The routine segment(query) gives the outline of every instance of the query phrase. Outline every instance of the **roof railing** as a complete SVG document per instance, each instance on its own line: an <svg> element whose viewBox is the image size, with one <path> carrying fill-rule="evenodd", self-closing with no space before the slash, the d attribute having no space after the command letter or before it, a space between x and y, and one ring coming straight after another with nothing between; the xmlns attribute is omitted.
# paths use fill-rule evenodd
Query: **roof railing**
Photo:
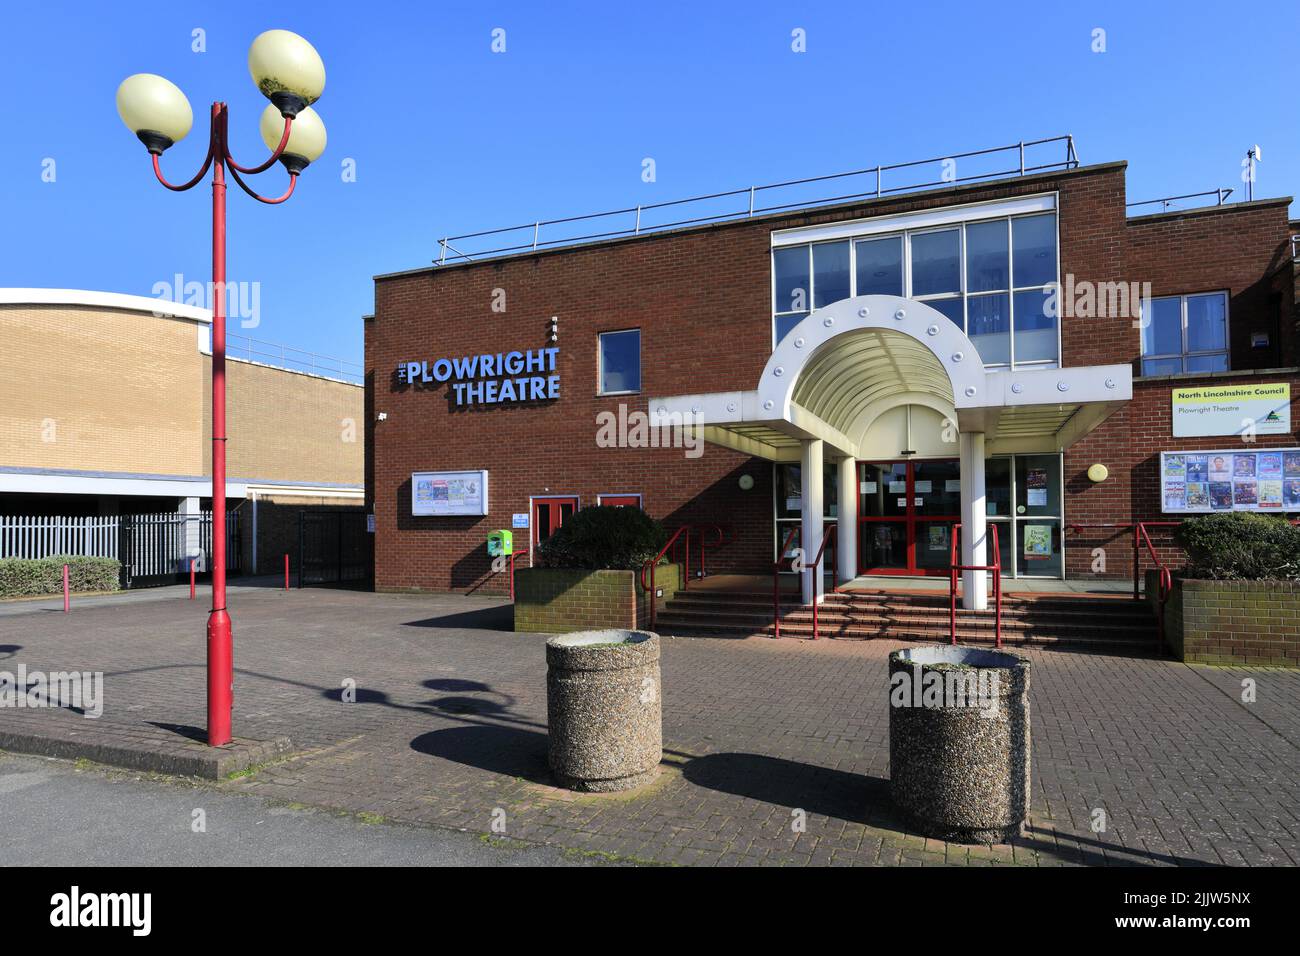
<svg viewBox="0 0 1300 956"><path fill-rule="evenodd" d="M865 198L879 198L891 194L1054 170L1070 170L1080 166L1073 137L1069 134L903 163L875 165L856 170L741 188L675 200L639 205L597 213L546 220L538 220L518 225L441 238L435 264L443 265L450 261L463 261L639 235L688 226L750 218L762 214L819 206ZM760 206L762 195L772 191L848 180L855 177L868 177L867 188ZM657 211L739 199L739 203L726 202L723 211L711 212L703 210L664 222L646 223L646 216ZM978 157L1002 157L1009 153L1007 168L955 176L958 161ZM939 179L886 186L886 174L895 174L934 164L942 164ZM545 227L571 226L590 222L597 231L557 238L542 237ZM1027 155L1037 147L1064 144L1064 159L1046 162L1047 157ZM492 238L505 244L489 248L465 250L454 244ZM608 228L594 224L601 220L611 221Z"/></svg>
<svg viewBox="0 0 1300 956"><path fill-rule="evenodd" d="M362 364L285 345L252 338L234 333L227 333L227 357L319 376L340 379L354 384L364 382L364 368Z"/></svg>
<svg viewBox="0 0 1300 956"><path fill-rule="evenodd" d="M1234 191L1231 187L1214 189L1213 190L1176 196L1165 197L1125 204L1127 209L1131 209L1142 206L1161 204L1161 212L1169 210L1170 204L1183 200L1194 199L1212 196L1216 198L1216 205L1223 205L1227 199Z"/></svg>

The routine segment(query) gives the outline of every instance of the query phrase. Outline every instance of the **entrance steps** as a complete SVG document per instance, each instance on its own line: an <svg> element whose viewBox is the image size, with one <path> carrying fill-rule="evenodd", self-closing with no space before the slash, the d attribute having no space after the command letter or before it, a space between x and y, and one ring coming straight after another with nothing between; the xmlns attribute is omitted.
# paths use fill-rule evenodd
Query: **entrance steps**
<svg viewBox="0 0 1300 956"><path fill-rule="evenodd" d="M1066 646L1150 651L1156 644L1156 625L1147 603L1125 598L1003 592L1002 641L1007 646ZM818 613L819 633L822 638L857 639L887 638L907 641L942 642L949 641L949 600L947 592L852 591L827 593ZM771 591L702 589L681 591L659 608L655 627L662 635L773 636L773 599ZM957 610L957 636L959 643L992 644L995 639L995 611L966 611L959 606ZM813 609L798 602L793 594L782 593L780 637L807 638L813 637Z"/></svg>

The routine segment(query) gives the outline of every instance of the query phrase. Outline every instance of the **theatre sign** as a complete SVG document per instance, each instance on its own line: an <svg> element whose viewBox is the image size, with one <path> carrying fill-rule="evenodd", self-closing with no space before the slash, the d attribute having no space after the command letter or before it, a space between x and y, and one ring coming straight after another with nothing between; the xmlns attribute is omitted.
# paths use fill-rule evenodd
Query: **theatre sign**
<svg viewBox="0 0 1300 956"><path fill-rule="evenodd" d="M559 398L560 377L557 371L558 347L510 351L511 352L477 354L452 358L440 358L434 361L408 361L399 363L397 369L398 381L407 384L449 384L449 392L456 406L468 406L552 400Z"/></svg>

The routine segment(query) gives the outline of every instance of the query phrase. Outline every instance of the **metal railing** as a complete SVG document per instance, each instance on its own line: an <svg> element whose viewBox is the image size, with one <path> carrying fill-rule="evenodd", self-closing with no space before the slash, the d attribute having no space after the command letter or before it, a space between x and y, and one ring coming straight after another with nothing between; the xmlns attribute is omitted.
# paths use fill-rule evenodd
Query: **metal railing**
<svg viewBox="0 0 1300 956"><path fill-rule="evenodd" d="M791 560L784 557L790 549L796 536L801 536L801 525L796 525L790 529L782 543L777 558L773 564L773 587L774 607L773 638L780 638L780 574Z"/></svg>
<svg viewBox="0 0 1300 956"><path fill-rule="evenodd" d="M364 379L364 368L362 364L285 345L228 333L226 350L228 357L321 376L335 378L354 383L362 383Z"/></svg>
<svg viewBox="0 0 1300 956"><path fill-rule="evenodd" d="M880 164L851 171L740 188L676 200L632 206L598 213L529 222L518 225L441 238L436 264L461 261L646 234L674 228L750 218L764 214L941 187L1052 170L1070 170L1080 166L1073 137L1069 134L902 163ZM865 178L868 182L847 187L850 191L761 205L771 191L814 186ZM983 157L1000 157L1011 154L1006 167L965 175L953 174L959 161ZM939 178L886 186L885 175L939 164ZM1064 144L1065 159L1041 162L1026 153L1039 147ZM575 228L586 222L594 231L556 238L542 237L543 228L567 226ZM464 243L489 239L506 244L487 248L466 250L459 247ZM673 209L671 221L647 222L656 212ZM725 205L722 211L706 212L705 204Z"/></svg>
<svg viewBox="0 0 1300 956"><path fill-rule="evenodd" d="M1216 198L1216 205L1223 205L1227 199L1233 192L1232 188L1228 187L1208 191L1141 201L1126 204L1126 209L1132 209L1137 207L1160 204L1162 212L1167 211L1172 203L1184 200L1195 199L1212 196Z"/></svg>
<svg viewBox="0 0 1300 956"><path fill-rule="evenodd" d="M813 623L813 640L819 639L819 610L820 598L825 586L825 573L819 570L822 566L822 560L828 545L836 536L838 523L827 526L818 551L806 573L812 574L811 589L813 603L812 607Z"/></svg>
<svg viewBox="0 0 1300 956"><path fill-rule="evenodd" d="M972 571L987 571L993 573L993 594L995 606L995 646L1000 649L1002 645L1002 600L1000 547L997 523L988 523L987 527L991 535L994 560L993 564L975 565L959 565L957 555L961 523L952 524L949 574L950 578L950 643L957 645L956 602L959 572Z"/></svg>
<svg viewBox="0 0 1300 956"><path fill-rule="evenodd" d="M656 568L660 560L680 545L684 554L683 571L680 590L688 589L691 578L691 533L697 533L699 544L699 562L700 576L705 577L705 553L707 547L720 547L727 543L725 532L720 524L687 524L680 527L671 535L659 553L642 565L638 578L642 589L647 595L649 606L647 616L649 627L652 631L656 621L657 597ZM705 536L709 531L717 533L716 540L709 544Z"/></svg>

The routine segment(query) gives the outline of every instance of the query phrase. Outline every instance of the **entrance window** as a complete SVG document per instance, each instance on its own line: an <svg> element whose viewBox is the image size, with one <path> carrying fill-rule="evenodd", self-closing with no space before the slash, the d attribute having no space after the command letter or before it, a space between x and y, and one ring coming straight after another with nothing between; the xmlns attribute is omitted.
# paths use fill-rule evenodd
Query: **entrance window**
<svg viewBox="0 0 1300 956"><path fill-rule="evenodd" d="M1004 573L1018 577L1046 577L1059 578L1063 576L1061 455L1057 454L1042 455L1021 455L989 459L986 463L986 506L989 523L997 525Z"/></svg>
<svg viewBox="0 0 1300 956"><path fill-rule="evenodd" d="M954 458L884 463L865 463L859 466L859 565L864 573L921 575L946 573L951 561L951 526L959 520L960 508L959 462Z"/></svg>
<svg viewBox="0 0 1300 956"><path fill-rule="evenodd" d="M795 464L778 464L775 467L775 509L777 537L776 547L779 548L792 529L801 526L803 486L801 465ZM834 464L823 464L823 516L825 523L837 520L837 505L838 473ZM828 567L833 566L828 562L834 547L833 543L827 550ZM800 546L797 535L794 540L794 547Z"/></svg>
<svg viewBox="0 0 1300 956"><path fill-rule="evenodd" d="M1144 310L1141 335L1142 375L1160 375L1228 370L1227 292L1157 298L1142 304Z"/></svg>
<svg viewBox="0 0 1300 956"><path fill-rule="evenodd" d="M1055 307L1059 267L1056 213L1049 212L972 221L948 226L773 248L773 325L774 347L812 310L855 295L892 294L915 298L940 312L970 336L986 366L1058 365L1059 361L1059 310ZM1199 352L1189 372L1211 363L1215 320L1199 316L1190 323Z"/></svg>

